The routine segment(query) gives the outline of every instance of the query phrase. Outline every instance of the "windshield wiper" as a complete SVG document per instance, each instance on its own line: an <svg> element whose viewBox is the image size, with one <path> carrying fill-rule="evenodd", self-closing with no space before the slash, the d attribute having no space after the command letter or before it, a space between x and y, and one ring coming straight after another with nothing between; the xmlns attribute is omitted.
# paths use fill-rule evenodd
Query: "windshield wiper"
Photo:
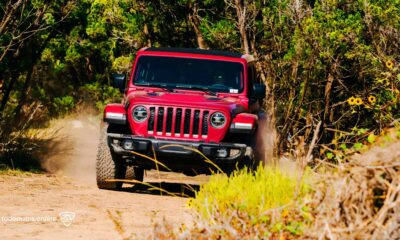
<svg viewBox="0 0 400 240"><path fill-rule="evenodd" d="M188 85L177 85L176 88L182 89L199 90L205 92L207 94L215 96L217 95L216 92L214 92L207 89L209 88L196 86Z"/></svg>
<svg viewBox="0 0 400 240"><path fill-rule="evenodd" d="M170 87L165 84L161 84L145 83L142 83L138 84L134 84L137 86L155 87L160 88L163 90L170 92L173 92L174 90L174 89Z"/></svg>

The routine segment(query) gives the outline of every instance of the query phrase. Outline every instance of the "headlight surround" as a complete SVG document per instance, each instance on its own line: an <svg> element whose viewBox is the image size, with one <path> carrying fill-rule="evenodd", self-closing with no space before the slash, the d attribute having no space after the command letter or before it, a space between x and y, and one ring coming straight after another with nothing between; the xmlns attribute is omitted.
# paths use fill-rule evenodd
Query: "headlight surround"
<svg viewBox="0 0 400 240"><path fill-rule="evenodd" d="M148 113L147 109L143 106L137 106L133 109L132 114L132 116L134 120L134 121L138 122L142 122L146 120L148 117Z"/></svg>
<svg viewBox="0 0 400 240"><path fill-rule="evenodd" d="M226 125L227 119L225 115L221 112L214 112L210 117L210 123L212 127L217 128L222 128Z"/></svg>

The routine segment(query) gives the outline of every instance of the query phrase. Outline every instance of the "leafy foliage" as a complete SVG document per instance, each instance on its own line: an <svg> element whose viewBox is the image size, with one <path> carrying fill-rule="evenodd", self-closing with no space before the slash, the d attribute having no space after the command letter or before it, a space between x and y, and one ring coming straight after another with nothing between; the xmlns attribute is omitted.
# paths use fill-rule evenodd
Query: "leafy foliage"
<svg viewBox="0 0 400 240"><path fill-rule="evenodd" d="M399 176L400 132L399 128L395 128L388 131L381 137L377 137L373 145L365 149L363 153L352 157L351 161L340 165L323 165L318 169L318 174L308 175L311 179L311 185L300 181L297 189L301 193L289 200L284 199L285 193L279 193L281 188L278 184L266 182L264 177L257 177L271 174L267 168L266 173L260 173L263 169L258 169L256 176L243 172L232 178L235 179L239 176L245 183L259 186L258 179L261 185L270 185L271 191L273 196L282 196L280 198L264 196L265 191L258 191L250 185L242 188L242 182L232 181L225 177L215 177L203 187L192 202L199 214L193 225L183 226L179 229L174 228L166 223L157 225L154 230L153 238L164 239L270 239L369 239L377 236L383 239L397 239L400 235L400 223L398 219L400 208L398 196L400 191L400 180ZM281 173L272 172L273 178L267 180L273 181L277 178L280 184L288 186L287 181L296 183L296 178L292 177L281 182ZM259 197L252 203L257 204L250 207L246 204L255 196ZM289 187L286 196L293 196L294 189ZM270 199L274 204L266 204L259 199ZM230 201L223 197L227 195L231 195ZM259 212L265 205L267 209ZM302 193L301 189L307 190Z"/></svg>
<svg viewBox="0 0 400 240"><path fill-rule="evenodd" d="M73 109L75 105L74 98L71 96L63 96L65 97L60 97L54 98L53 106L56 114L65 114L72 110Z"/></svg>
<svg viewBox="0 0 400 240"><path fill-rule="evenodd" d="M258 60L256 64L261 79L268 85L265 105L270 119L279 131L278 150L284 151L294 148L301 142L310 143L317 122L322 122L315 154L333 159L344 158L335 153L343 148L359 147L372 134L378 135L385 127L395 124L399 117L400 51L400 4L398 0L382 1L363 0L349 1L333 1L329 0L311 1L278 0L268 1L220 1L210 0L198 2L190 0L170 1L118 1L114 0L78 1L9 1L1 2L0 57L0 77L2 84L0 112L15 119L22 119L27 113L24 106L31 102L37 102L55 114L53 100L62 96L72 96L75 104L81 102L82 91L93 89L84 86L96 86L96 100L98 107L116 96L109 89L111 72L129 73L133 60L138 49L151 46L196 47L246 52L253 54ZM366 129L365 134L358 135L355 129ZM103 90L110 98L101 96Z"/></svg>
<svg viewBox="0 0 400 240"><path fill-rule="evenodd" d="M259 215L268 210L268 209L277 208L290 204L297 194L303 196L308 190L307 184L303 182L298 185L296 176L285 173L276 168L271 167L265 168L260 167L255 173L249 173L247 169L240 170L229 177L223 174L211 176L210 181L201 186L200 191L196 194L196 198L192 200L190 205L206 217L210 217L217 212L221 214L226 213L228 209L235 209L254 215ZM300 185L299 193L296 191Z"/></svg>
<svg viewBox="0 0 400 240"><path fill-rule="evenodd" d="M362 152L377 141L387 127L399 124L400 70L400 0L381 1L371 0L327 0L309 1L287 0L218 1L168 0L155 1L101 0L61 0L51 1L7 0L0 2L0 157L4 163L13 157L10 149L22 148L26 139L20 135L32 124L43 123L49 117L69 112L83 101L93 101L100 110L107 103L121 98L119 92L111 87L110 76L112 72L129 73L136 53L141 47L198 47L252 53L257 59L256 65L260 78L268 85L265 105L269 119L279 132L278 147L279 151L290 151L311 142L314 127L321 123L314 154L338 163L349 161L345 166L354 167L349 156L357 152ZM273 237L295 237L301 234L303 225L310 222L310 209L302 203L285 208L278 208L289 203L297 191L294 179L277 172L268 170L254 175L241 172L231 178L217 176L204 187L192 204L202 215L226 228L208 231L208 222L193 236L216 238L223 236L237 237L238 232L244 237L264 238ZM398 188L398 170L392 162L374 162L369 166L355 166L347 192L341 192L335 204L327 206L344 219L340 197L355 205L379 197L371 190L364 196L353 195L355 189L368 183L387 193ZM382 224L391 223L396 215L389 200L382 209L387 209L383 223L366 220L348 222L369 223L367 231L380 233ZM331 211L321 212L321 220L333 221ZM368 204L368 217L376 215L375 204ZM338 178L331 181L337 184L348 172L340 169ZM345 226L340 226L337 234L358 232L353 230L341 231ZM307 187L301 185L298 197L307 191ZM325 229L322 221L316 230ZM260 215L271 208L277 210ZM357 209L350 204L348 210ZM335 189L343 188L339 183ZM392 177L382 180L386 175Z"/></svg>
<svg viewBox="0 0 400 240"><path fill-rule="evenodd" d="M307 197L311 193L309 185L304 181L310 179L307 173L300 183L297 176L283 172L276 168L265 168L260 167L254 174L244 170L237 172L229 178L225 175L212 176L209 182L203 185L190 204L197 214L195 224L186 228L181 228L179 232L174 231L167 223L155 228L155 238L179 238L186 239L190 238L201 239L274 239L279 238L296 239L302 236L313 219Z"/></svg>

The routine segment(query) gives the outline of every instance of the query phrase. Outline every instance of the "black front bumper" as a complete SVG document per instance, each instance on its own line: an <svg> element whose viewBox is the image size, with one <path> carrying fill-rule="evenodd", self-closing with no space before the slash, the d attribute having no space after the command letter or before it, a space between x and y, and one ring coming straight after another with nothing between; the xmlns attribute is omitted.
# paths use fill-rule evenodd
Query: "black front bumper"
<svg viewBox="0 0 400 240"><path fill-rule="evenodd" d="M172 140L163 140L152 138L146 138L129 135L108 133L108 142L114 153L126 157L136 165L148 169L155 169L182 172L189 174L209 173L215 171L221 170L225 172L229 171L241 165L241 161L245 158L247 151L252 151L246 144L224 143L189 142ZM226 150L228 156L221 156ZM123 143L129 142L129 148Z"/></svg>

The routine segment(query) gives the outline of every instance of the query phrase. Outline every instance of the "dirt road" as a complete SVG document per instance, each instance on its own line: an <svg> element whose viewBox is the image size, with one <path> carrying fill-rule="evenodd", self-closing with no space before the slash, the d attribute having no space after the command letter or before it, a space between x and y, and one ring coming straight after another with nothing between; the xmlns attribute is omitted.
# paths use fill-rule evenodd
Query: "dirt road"
<svg viewBox="0 0 400 240"><path fill-rule="evenodd" d="M176 196L167 196L159 191L145 186L133 186L124 184L124 188L121 192L101 190L96 188L94 167L98 134L98 121L94 118L75 119L64 120L54 124L53 128L59 127L61 133L59 143L52 146L45 155L43 165L53 174L32 174L0 175L0 238L5 239L123 239L127 238L140 239L152 232L153 222L161 222L164 218L169 222L177 226L181 223L190 224L191 218L187 204L188 198ZM155 172L148 172L145 178L146 182L174 194L192 194L187 188L196 188L200 182L205 181L205 177L190 178L180 174L164 173L160 176Z"/></svg>

